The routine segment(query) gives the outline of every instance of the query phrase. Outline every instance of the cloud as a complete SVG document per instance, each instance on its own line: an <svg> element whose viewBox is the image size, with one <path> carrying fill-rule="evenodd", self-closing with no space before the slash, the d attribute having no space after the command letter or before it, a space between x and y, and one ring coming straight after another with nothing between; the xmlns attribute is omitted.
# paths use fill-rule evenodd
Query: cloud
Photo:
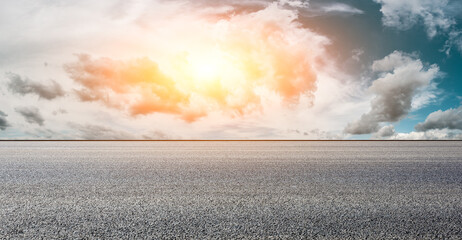
<svg viewBox="0 0 462 240"><path fill-rule="evenodd" d="M78 61L74 63L66 65L65 69L73 80L82 85L83 89L75 91L81 101L100 101L111 107L123 109L126 108L132 115L154 113L152 112L162 113L181 114L183 106L187 104L188 96L177 88L175 82L160 71L158 64L148 58L144 58L127 61L119 61L108 58L93 59L88 55L78 55Z"/></svg>
<svg viewBox="0 0 462 240"><path fill-rule="evenodd" d="M321 129L312 129L305 131L295 130L296 133L298 133L302 134L304 139L311 139L330 140L337 140L345 138L343 134L338 134L320 130Z"/></svg>
<svg viewBox="0 0 462 240"><path fill-rule="evenodd" d="M383 126L380 130L373 134L373 138L378 139L382 139L393 136L396 134L395 130L393 125L386 125L388 126Z"/></svg>
<svg viewBox="0 0 462 240"><path fill-rule="evenodd" d="M449 33L449 37L445 44L445 45L442 50L443 51L448 55L450 55L451 50L455 47L461 54L462 52L462 31L460 30L454 30Z"/></svg>
<svg viewBox="0 0 462 240"><path fill-rule="evenodd" d="M423 132L398 133L390 137L389 139L394 140L462 140L462 132L460 131L453 131L446 129L434 129Z"/></svg>
<svg viewBox="0 0 462 240"><path fill-rule="evenodd" d="M398 133L393 135L388 139L401 140L462 140L462 106L458 107L460 108L450 109L445 111L439 110L429 114L424 122L418 123L415 127L415 131L408 133Z"/></svg>
<svg viewBox="0 0 462 240"><path fill-rule="evenodd" d="M8 127L10 126L7 120L6 119L6 118L8 115L1 111L0 112L0 130L4 130Z"/></svg>
<svg viewBox="0 0 462 240"><path fill-rule="evenodd" d="M352 49L352 54L351 59L357 62L359 62L361 58L361 57L364 53L364 50L362 49L354 49L353 51Z"/></svg>
<svg viewBox="0 0 462 240"><path fill-rule="evenodd" d="M69 127L75 131L76 131L78 138L86 140L134 140L138 138L136 136L128 132L119 130L115 130L104 126L89 124L82 125L82 124L69 123Z"/></svg>
<svg viewBox="0 0 462 240"><path fill-rule="evenodd" d="M28 136L25 138L20 138L23 139L66 139L61 136L64 136L60 133L44 127L39 127L41 128L38 128L28 129L23 132Z"/></svg>
<svg viewBox="0 0 462 240"><path fill-rule="evenodd" d="M149 133L142 135L142 139L149 140L164 140L175 139L177 140L182 138L180 137L173 137L161 131L157 131L159 130L155 131L150 131Z"/></svg>
<svg viewBox="0 0 462 240"><path fill-rule="evenodd" d="M26 122L33 124L37 124L41 126L45 125L44 124L44 119L40 113L38 108L34 107L19 107L14 109L17 112L25 118Z"/></svg>
<svg viewBox="0 0 462 240"><path fill-rule="evenodd" d="M462 54L462 31L458 28L456 19L462 8L460 4L455 1L443 0L439 1L429 0L411 0L407 1L393 0L373 0L382 5L381 10L383 16L382 21L385 26L392 27L401 30L407 30L411 28L415 25L421 23L425 26L427 34L430 39L439 34L442 34L447 37L445 44L441 51L444 51L448 56L453 48L455 48Z"/></svg>
<svg viewBox="0 0 462 240"><path fill-rule="evenodd" d="M445 111L439 110L428 115L427 119L422 123L420 123L415 126L416 131L422 132L435 129L449 129L453 130L455 129L462 130L462 106L455 109L449 109Z"/></svg>
<svg viewBox="0 0 462 240"><path fill-rule="evenodd" d="M447 32L455 23L455 21L445 13L448 6L448 0L409 0L405 1L399 0L373 0L381 5L381 11L383 15L382 21L385 26L392 27L402 30L407 30L409 29L418 23L422 22L426 28L427 34L429 38L434 38L437 34Z"/></svg>
<svg viewBox="0 0 462 240"><path fill-rule="evenodd" d="M305 0L280 0L277 2L281 5L287 5L291 7L304 8L308 8L309 6L309 1Z"/></svg>
<svg viewBox="0 0 462 240"><path fill-rule="evenodd" d="M429 104L434 103L441 99L437 98L443 93L443 90L439 89L436 82L432 82L427 86L421 89L414 97L412 103L412 109L411 111L417 110L429 105Z"/></svg>
<svg viewBox="0 0 462 240"><path fill-rule="evenodd" d="M134 116L155 113L175 115L188 122L194 121L213 112L224 112L235 117L261 110L262 102L266 96L264 92L274 93L289 106L298 102L301 97L313 98L316 86L319 59L324 57L324 47L330 43L328 39L305 28L297 22L298 10L284 8L283 5L297 6L303 2L295 1L286 1L271 4L260 10L248 13L230 14L227 18L215 19L204 19L193 14L188 21L181 20L181 31L171 30L180 43L172 46L168 60L160 62L146 58L118 60L110 58L95 58L89 55L81 54L77 55L77 61L66 65L65 69L71 79L82 87L74 91L81 101L99 101L109 107L119 109ZM193 33L200 39L178 36L188 28L198 30Z"/></svg>
<svg viewBox="0 0 462 240"><path fill-rule="evenodd" d="M56 82L52 80L50 85L45 85L41 83L32 81L27 78L23 78L17 74L11 73L7 73L6 76L9 80L8 84L8 88L14 93L22 95L31 94L35 94L42 98L46 99L51 100L55 98L60 97L65 95L65 93L61 86Z"/></svg>
<svg viewBox="0 0 462 240"><path fill-rule="evenodd" d="M356 14L361 14L365 13L361 10L346 4L342 3L333 3L331 4L325 5L321 7L322 11L329 13L331 12L336 13Z"/></svg>
<svg viewBox="0 0 462 240"><path fill-rule="evenodd" d="M59 108L61 109L58 109L52 112L52 114L56 116L56 115L63 114L67 114L68 113L67 110L63 109Z"/></svg>
<svg viewBox="0 0 462 240"><path fill-rule="evenodd" d="M371 102L371 110L367 113L362 115L360 119L347 125L344 132L352 134L367 134L377 132L380 127L380 123L387 122L395 122L400 120L406 116L411 109L413 99L419 92L423 88L427 87L433 79L437 77L439 70L438 66L434 65L427 67L418 59L411 55L396 51L381 60L375 61L372 66L372 71L379 72L380 76L369 88L369 91L376 95Z"/></svg>
<svg viewBox="0 0 462 240"><path fill-rule="evenodd" d="M84 124L68 123L69 127L75 131L78 138L86 140L161 140L172 139L168 135L160 131L151 131L145 134L141 135L136 134L126 131L122 130L118 130L103 126L92 124Z"/></svg>

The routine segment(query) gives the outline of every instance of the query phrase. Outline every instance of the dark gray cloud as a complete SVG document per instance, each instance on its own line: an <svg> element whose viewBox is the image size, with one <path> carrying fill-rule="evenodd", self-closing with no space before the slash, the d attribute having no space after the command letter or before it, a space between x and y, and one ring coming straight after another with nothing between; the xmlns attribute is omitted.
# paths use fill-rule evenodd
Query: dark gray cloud
<svg viewBox="0 0 462 240"><path fill-rule="evenodd" d="M45 120L44 119L40 113L39 109L35 107L17 107L19 108L15 108L15 111L22 115L25 118L26 122L33 124L37 124L41 126L43 126Z"/></svg>
<svg viewBox="0 0 462 240"><path fill-rule="evenodd" d="M372 67L373 71L378 72L380 76L377 80L376 79L368 90L375 94L375 98L371 101L371 110L367 113L362 115L360 119L347 125L344 131L350 134L370 134L378 131L380 127L380 123L387 122L397 122L406 116L412 108L412 100L419 92L419 90L429 85L433 79L437 77L439 70L438 66L432 65L427 68L424 65L419 59L415 59L414 56L396 51L383 59L374 62Z"/></svg>
<svg viewBox="0 0 462 240"><path fill-rule="evenodd" d="M0 112L0 130L4 130L8 127L10 126L7 120L6 119L6 118L8 115L1 111Z"/></svg>
<svg viewBox="0 0 462 240"><path fill-rule="evenodd" d="M6 76L9 80L8 84L8 88L14 93L22 95L31 94L37 94L40 98L44 98L50 100L59 97L64 96L65 92L60 85L56 82L52 80L50 85L46 85L41 83L32 81L27 78L22 78L20 75L12 73L7 73Z"/></svg>
<svg viewBox="0 0 462 240"><path fill-rule="evenodd" d="M449 109L445 111L439 110L428 115L427 119L422 123L420 123L415 126L416 131L426 131L434 129L449 129L456 130L454 129L462 130L462 106L455 109Z"/></svg>

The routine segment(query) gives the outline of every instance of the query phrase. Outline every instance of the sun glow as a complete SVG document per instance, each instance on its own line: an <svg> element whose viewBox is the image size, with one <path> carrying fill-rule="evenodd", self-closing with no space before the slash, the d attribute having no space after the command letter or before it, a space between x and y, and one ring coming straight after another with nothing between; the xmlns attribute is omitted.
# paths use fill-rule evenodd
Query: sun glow
<svg viewBox="0 0 462 240"><path fill-rule="evenodd" d="M85 101L100 101L110 107L124 109L132 115L159 113L174 114L190 122L211 114L226 114L242 116L248 113L258 112L269 100L286 104L297 102L302 96L311 98L316 89L318 58L322 57L324 46L329 43L326 39L302 27L295 22L297 15L277 4L272 4L265 9L249 14L233 15L218 21L211 20L194 15L187 22L182 18L167 23L169 27L159 31L149 47L153 52L146 58L118 60L107 58L94 58L80 54L78 61L67 65L66 70L71 77L83 87L78 92L80 98ZM169 39L165 43L158 39Z"/></svg>
<svg viewBox="0 0 462 240"><path fill-rule="evenodd" d="M191 50L179 55L179 57L175 58L175 66L176 66L171 75L175 75L176 82L181 86L185 88L185 91L193 92L196 90L203 92L204 90L211 91L220 90L213 88L228 89L241 87L242 79L245 78L245 69L240 68L236 61L239 61L239 56L230 51L230 52L220 49L208 48L204 47L194 51Z"/></svg>
<svg viewBox="0 0 462 240"><path fill-rule="evenodd" d="M221 59L216 57L210 56L206 56L204 57L196 57L190 58L188 62L189 62L191 70L191 74L195 81L200 82L208 82L219 79L222 72L223 72L223 68L221 67L222 61Z"/></svg>

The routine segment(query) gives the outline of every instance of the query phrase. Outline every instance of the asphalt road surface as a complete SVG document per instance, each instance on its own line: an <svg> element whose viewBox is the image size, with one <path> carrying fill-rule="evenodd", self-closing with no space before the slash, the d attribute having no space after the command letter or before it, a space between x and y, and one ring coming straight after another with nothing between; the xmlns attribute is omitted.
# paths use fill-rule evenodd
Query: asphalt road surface
<svg viewBox="0 0 462 240"><path fill-rule="evenodd" d="M462 142L248 142L0 142L0 239L173 239L416 239L462 239Z"/></svg>

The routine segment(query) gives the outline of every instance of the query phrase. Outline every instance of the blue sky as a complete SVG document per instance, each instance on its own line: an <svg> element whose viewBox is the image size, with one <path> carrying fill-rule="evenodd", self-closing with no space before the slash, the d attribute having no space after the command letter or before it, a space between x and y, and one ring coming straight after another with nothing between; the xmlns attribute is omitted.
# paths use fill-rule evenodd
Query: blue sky
<svg viewBox="0 0 462 240"><path fill-rule="evenodd" d="M168 1L133 0L129 1L89 1L7 0L0 3L0 122L0 139L462 139L462 20L462 4L457 1L415 0L374 0L340 1L310 0L192 1L188 0Z"/></svg>

